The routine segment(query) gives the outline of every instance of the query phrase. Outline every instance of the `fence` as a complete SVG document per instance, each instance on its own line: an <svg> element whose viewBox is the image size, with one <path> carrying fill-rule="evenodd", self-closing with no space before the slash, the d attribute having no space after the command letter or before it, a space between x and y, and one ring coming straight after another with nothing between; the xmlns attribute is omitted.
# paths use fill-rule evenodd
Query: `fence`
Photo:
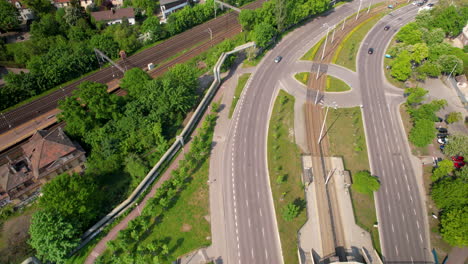
<svg viewBox="0 0 468 264"><path fill-rule="evenodd" d="M196 109L193 115L186 126L177 138L178 138L170 147L166 152L127 199L120 204L83 234L81 244L71 253L73 254L84 246L95 237L109 224L116 218L121 215L134 204L140 195L145 192L145 191L160 174L162 165L172 159L175 154L179 151L182 146L184 140L188 139L199 120L210 103L221 82L220 69L225 60L229 55L256 45L252 42L250 42L235 48L231 51L226 53L222 53L214 67L213 71L214 75L214 80L204 97Z"/></svg>

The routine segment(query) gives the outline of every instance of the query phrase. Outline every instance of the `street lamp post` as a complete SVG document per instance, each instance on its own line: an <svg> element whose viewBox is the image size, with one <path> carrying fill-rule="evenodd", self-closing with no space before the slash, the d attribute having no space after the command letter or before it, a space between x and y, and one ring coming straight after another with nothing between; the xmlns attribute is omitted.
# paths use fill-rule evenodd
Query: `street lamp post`
<svg viewBox="0 0 468 264"><path fill-rule="evenodd" d="M337 105L336 102L331 103L333 104L328 105L322 102L320 103L324 106L322 107L326 107L326 111L324 119L322 124L320 133L318 141L318 144L320 144L320 143L323 138L323 136L322 136L325 125L326 120L328 113L330 107L334 107L332 108L337 109Z"/></svg>
<svg viewBox="0 0 468 264"><path fill-rule="evenodd" d="M208 28L207 30L210 35L210 41L212 47L212 45L213 33L211 29L212 28Z"/></svg>
<svg viewBox="0 0 468 264"><path fill-rule="evenodd" d="M451 76L458 64L458 60L455 65L449 75L447 79L450 79Z"/></svg>
<svg viewBox="0 0 468 264"><path fill-rule="evenodd" d="M372 1L369 1L369 5L368 8L367 13L369 13Z"/></svg>
<svg viewBox="0 0 468 264"><path fill-rule="evenodd" d="M333 30L331 43L333 43L334 39L334 37L336 29L334 28L337 26L333 26L333 29L331 30Z"/></svg>
<svg viewBox="0 0 468 264"><path fill-rule="evenodd" d="M185 153L184 145L184 141L183 136L179 136L181 135L177 136L176 135L176 139L180 142L183 152Z"/></svg>
<svg viewBox="0 0 468 264"><path fill-rule="evenodd" d="M322 25L325 27L327 27L326 38L322 54L321 60L323 60L326 48L326 46L328 39L328 35L330 27L328 27L330 26L326 23Z"/></svg>
<svg viewBox="0 0 468 264"><path fill-rule="evenodd" d="M139 215L140 216L141 216L141 212L139 206L138 202L137 204L136 202L136 207L138 211Z"/></svg>
<svg viewBox="0 0 468 264"><path fill-rule="evenodd" d="M344 28L346 21L346 16L343 21L342 28L341 30L344 30Z"/></svg>
<svg viewBox="0 0 468 264"><path fill-rule="evenodd" d="M359 8L358 9L355 20L359 19L358 18L362 3L362 0L360 0Z"/></svg>

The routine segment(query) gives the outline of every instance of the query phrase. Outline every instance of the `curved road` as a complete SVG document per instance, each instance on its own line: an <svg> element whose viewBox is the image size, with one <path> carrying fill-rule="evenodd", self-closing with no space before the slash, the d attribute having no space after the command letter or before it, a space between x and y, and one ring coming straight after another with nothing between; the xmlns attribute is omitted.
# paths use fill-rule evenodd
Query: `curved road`
<svg viewBox="0 0 468 264"><path fill-rule="evenodd" d="M393 12L382 20L372 29L364 40L358 58L358 72L360 79L366 135L372 174L378 176L381 182L381 187L376 195L376 199L383 259L387 263L394 263L431 262L427 232L425 206L421 200L420 191L414 169L411 155L399 113L399 104L404 101L402 97L403 90L398 97L387 93L395 89L386 82L383 71L383 60L387 46L398 29L415 18L418 8L413 5L409 5ZM374 48L374 54L370 55L366 52L370 47ZM390 31L384 31L385 24L390 26Z"/></svg>
<svg viewBox="0 0 468 264"><path fill-rule="evenodd" d="M321 27L325 22L332 26L358 10L359 2L352 2L332 11L329 15L317 18L284 37L272 51L268 52L242 93L241 98L232 119L225 145L222 167L219 173L223 178L223 203L224 203L226 263L263 263L270 264L283 263L279 238L269 181L266 157L266 147L267 129L273 101L279 89L279 80L286 77L289 68L311 47L325 34L325 28ZM273 63L274 58L279 55L283 55L283 60L277 64Z"/></svg>

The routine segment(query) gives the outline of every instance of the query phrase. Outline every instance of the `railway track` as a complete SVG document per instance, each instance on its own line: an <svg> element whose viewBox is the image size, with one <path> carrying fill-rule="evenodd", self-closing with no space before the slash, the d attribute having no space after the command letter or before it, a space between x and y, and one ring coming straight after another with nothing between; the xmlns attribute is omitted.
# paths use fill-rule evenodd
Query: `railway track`
<svg viewBox="0 0 468 264"><path fill-rule="evenodd" d="M237 13L231 12L225 14L177 35L172 37L161 43L129 57L125 60L117 61L121 67L129 69L134 67L145 68L150 63L159 64L169 59L175 54L182 52L200 43L204 43L187 52L182 55L183 59L178 57L162 65L155 71L155 75L159 76L169 68L177 63L183 62L187 60L209 48L210 35L207 29L211 29L213 33L213 44L222 41L220 37L225 38L234 36L240 32L240 25L237 19ZM124 75L113 66L108 66L73 83L55 91L48 95L12 110L3 114L0 120L0 133L3 133L20 125L40 115L50 111L56 108L58 101L72 94L73 90L83 81L88 81L99 82L104 84L120 78ZM260 7L265 0L257 0L257 1L243 7L243 9L254 9Z"/></svg>

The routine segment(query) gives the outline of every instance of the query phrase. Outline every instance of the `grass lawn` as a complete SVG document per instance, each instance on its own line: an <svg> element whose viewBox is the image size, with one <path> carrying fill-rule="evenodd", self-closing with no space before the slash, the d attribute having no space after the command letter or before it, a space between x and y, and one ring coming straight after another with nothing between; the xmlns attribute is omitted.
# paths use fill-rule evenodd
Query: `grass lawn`
<svg viewBox="0 0 468 264"><path fill-rule="evenodd" d="M343 66L356 72L356 59L360 44L370 29L379 21L383 14L377 14L360 24L351 31L343 40L338 47L332 60L332 64L333 63Z"/></svg>
<svg viewBox="0 0 468 264"><path fill-rule="evenodd" d="M0 222L1 231L0 238L0 263L20 263L33 254L33 250L27 243L29 236L28 232L32 215L39 209L36 201L29 206L20 211L16 212L3 221Z"/></svg>
<svg viewBox="0 0 468 264"><path fill-rule="evenodd" d="M299 73L296 73L294 77L300 82L305 85L307 85L308 81L310 77L310 73L308 72L303 72Z"/></svg>
<svg viewBox="0 0 468 264"><path fill-rule="evenodd" d="M231 118L241 94L244 87L251 74L252 73L247 73L240 75L238 81L232 101L230 108L229 114L229 118Z"/></svg>
<svg viewBox="0 0 468 264"><path fill-rule="evenodd" d="M265 52L252 59L253 60L245 59L242 64L242 68L247 68L254 67L258 65L265 55Z"/></svg>
<svg viewBox="0 0 468 264"><path fill-rule="evenodd" d="M165 240L169 250L166 263L170 263L177 258L198 248L210 245L212 240L207 239L210 235L210 225L205 217L209 215L208 190L207 179L208 181L209 159L206 159L196 171L192 175L192 180L185 189L181 191L180 196L172 207L164 212L164 216L154 225L155 219L150 220L152 224L148 229L142 240L134 244L128 245L131 247L145 246L155 240ZM111 257L114 253L107 249L103 255L103 259L104 263L111 263Z"/></svg>
<svg viewBox="0 0 468 264"><path fill-rule="evenodd" d="M297 252L297 233L307 219L305 208L302 208L299 216L289 222L282 217L283 208L289 203L301 203L305 202L304 191L302 184L301 177L302 172L300 151L294 140L294 97L281 90L275 102L270 122L268 134L268 163L271 186L280 236L284 259L284 263L298 263ZM286 175L283 183L277 183L278 175Z"/></svg>
<svg viewBox="0 0 468 264"><path fill-rule="evenodd" d="M346 108L334 110L330 108L329 117L327 120L327 125L329 129L328 135L330 143L330 154L333 156L339 156L343 158L345 170L350 171L352 177L357 172L363 170L370 170L361 112L358 106L353 108ZM353 204L353 208L357 224L366 230L370 232L372 237L374 248L381 254L378 230L372 226L377 222L375 205L373 196L362 194L351 190L351 195Z"/></svg>
<svg viewBox="0 0 468 264"><path fill-rule="evenodd" d="M413 126L410 115L407 111L407 106L403 103L400 108L400 113L403 123L407 137L409 136L409 133ZM428 146L424 147L418 147L414 146L410 141L409 143L410 147L413 155L418 156L425 156L429 155L429 151Z"/></svg>
<svg viewBox="0 0 468 264"><path fill-rule="evenodd" d="M331 76L327 76L326 87L326 91L329 92L340 92L347 91L351 90L351 87L347 85L344 81L341 80Z"/></svg>
<svg viewBox="0 0 468 264"><path fill-rule="evenodd" d="M306 60L313 61L315 58L316 54L318 51L320 47L325 40L325 37L324 37L316 43L301 59L302 60Z"/></svg>

